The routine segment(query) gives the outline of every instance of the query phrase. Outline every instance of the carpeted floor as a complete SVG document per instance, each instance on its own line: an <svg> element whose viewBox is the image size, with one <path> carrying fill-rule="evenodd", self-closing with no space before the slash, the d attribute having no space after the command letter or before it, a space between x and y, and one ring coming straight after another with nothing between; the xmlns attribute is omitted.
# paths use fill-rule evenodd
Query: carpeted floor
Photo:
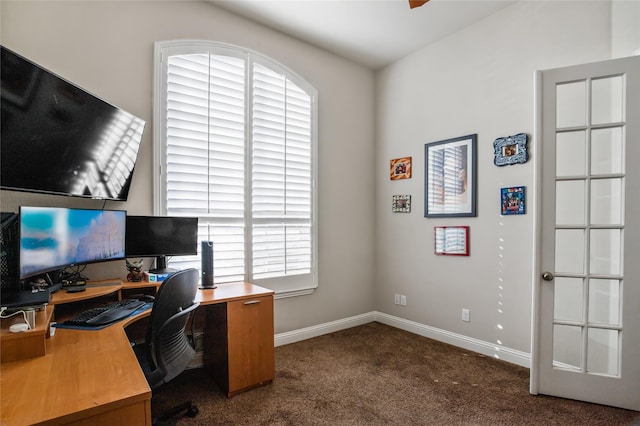
<svg viewBox="0 0 640 426"><path fill-rule="evenodd" d="M529 370L524 368L442 343L378 323L365 325L276 348L276 378L273 384L251 390L228 399L210 379L203 369L188 370L154 397L152 408L156 412L190 398L195 402L201 412L194 418L179 416L169 424L190 425L501 425L640 425L640 412L631 411L546 396L529 395Z"/></svg>

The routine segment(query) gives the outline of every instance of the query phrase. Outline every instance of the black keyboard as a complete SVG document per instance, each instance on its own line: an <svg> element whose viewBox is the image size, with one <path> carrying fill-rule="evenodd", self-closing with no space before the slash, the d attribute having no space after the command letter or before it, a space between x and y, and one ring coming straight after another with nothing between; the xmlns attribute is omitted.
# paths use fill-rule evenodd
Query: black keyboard
<svg viewBox="0 0 640 426"><path fill-rule="evenodd" d="M75 317L62 323L66 325L97 327L115 322L128 316L135 311L146 304L147 302L136 299L129 299L112 303L112 304L102 307L91 308L79 314Z"/></svg>

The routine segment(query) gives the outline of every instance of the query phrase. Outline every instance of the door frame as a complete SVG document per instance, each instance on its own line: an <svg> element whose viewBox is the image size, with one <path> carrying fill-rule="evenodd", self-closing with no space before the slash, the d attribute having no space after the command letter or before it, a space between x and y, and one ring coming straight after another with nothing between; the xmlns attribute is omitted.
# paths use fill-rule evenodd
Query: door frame
<svg viewBox="0 0 640 426"><path fill-rule="evenodd" d="M545 71L535 71L534 76L534 92L535 96L533 145L534 151L534 187L530 194L535 207L532 212L534 228L533 255L531 333L531 360L530 393L536 395L541 391L541 371L539 367L543 352L544 345L551 343L542 341L543 329L548 325L544 322L548 319L544 312L549 306L542 306L543 294L546 298L548 289L543 283L541 277L543 270L543 257L542 237L545 213L542 204L543 186L545 179L543 172L544 154L545 149L554 149L553 145L548 143L544 147L543 102L543 75ZM629 95L633 93L640 93L640 78L637 71L633 71L632 77L626 79L625 94L627 109L625 113L625 123L627 134L640 135L640 120L632 113L640 110L640 97ZM625 143L625 177L633 177L633 181L627 180L625 195L634 211L640 208L640 197L630 194L632 182L636 182L638 178L637 172L629 173L633 158L637 158L640 150L636 145L629 149L630 143ZM622 68L637 70L640 57L627 57L557 68L553 70L570 70L575 67L604 66L608 63L613 67L618 65L613 63L617 61ZM640 224L636 222L628 222L634 215L626 215L630 206L625 206L625 236L629 241L640 240ZM624 328L640 327L640 315L636 313L631 315L623 313L627 319L633 319L632 324L623 324ZM627 373L623 369L624 382L629 381L629 369L633 372L640 371L640 365L632 363L626 365ZM628 402L622 408L638 410L638 399ZM623 260L624 264L630 261L629 253L624 252ZM625 344L632 344L638 337L637 333L632 333L634 337ZM626 269L623 277L630 276Z"/></svg>
<svg viewBox="0 0 640 426"><path fill-rule="evenodd" d="M541 288L540 282L542 249L541 239L542 235L542 207L539 199L542 182L542 163L541 159L542 147L542 118L543 114L542 101L542 70L534 72L534 122L533 153L534 168L533 189L530 193L531 201L535 207L533 214L534 236L533 240L532 297L531 328L530 394L537 395L539 387L539 377L537 370L540 354L540 328L541 314L540 310Z"/></svg>

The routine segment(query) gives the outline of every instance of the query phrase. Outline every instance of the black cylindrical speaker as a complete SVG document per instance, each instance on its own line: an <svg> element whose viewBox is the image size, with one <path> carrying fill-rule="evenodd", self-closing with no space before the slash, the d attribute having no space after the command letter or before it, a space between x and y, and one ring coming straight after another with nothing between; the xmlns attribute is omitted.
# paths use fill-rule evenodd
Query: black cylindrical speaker
<svg viewBox="0 0 640 426"><path fill-rule="evenodd" d="M215 287L214 283L213 258L213 241L201 241L201 287L210 289Z"/></svg>

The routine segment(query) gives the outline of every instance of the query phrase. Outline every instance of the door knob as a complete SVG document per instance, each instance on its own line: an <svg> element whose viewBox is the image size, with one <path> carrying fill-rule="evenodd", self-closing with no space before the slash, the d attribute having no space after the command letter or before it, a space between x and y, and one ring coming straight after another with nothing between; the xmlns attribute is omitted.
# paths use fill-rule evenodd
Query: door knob
<svg viewBox="0 0 640 426"><path fill-rule="evenodd" d="M553 274L550 272L546 271L542 273L542 279L546 281L552 281L554 278Z"/></svg>

